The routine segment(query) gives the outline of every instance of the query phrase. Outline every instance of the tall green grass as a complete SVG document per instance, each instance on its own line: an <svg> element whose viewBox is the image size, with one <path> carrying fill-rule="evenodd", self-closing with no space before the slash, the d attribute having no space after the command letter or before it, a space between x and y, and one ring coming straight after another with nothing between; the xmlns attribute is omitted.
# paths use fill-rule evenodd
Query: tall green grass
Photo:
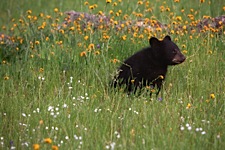
<svg viewBox="0 0 225 150"><path fill-rule="evenodd" d="M170 67L159 99L151 98L145 94L138 96L132 95L128 96L122 91L113 91L109 84L122 61L140 49L147 46L149 37L142 32L136 33L145 35L143 39L133 37L133 33L119 32L113 29L106 33L111 37L107 40L103 40L103 30L97 30L93 32L88 31L79 33L76 29L72 31L65 29L61 31L55 30L53 25L62 21L64 17L54 11L54 8L58 8L60 12L71 10L96 13L100 10L107 12L122 10L122 15L117 18L119 20L123 19L123 15L127 14L133 19L137 19L132 13L133 11L142 13L147 17L155 16L159 21L171 24L175 16L181 16L183 20L182 25L188 19L187 15L194 13L196 20L208 15L213 17L224 14L223 7L225 5L224 1L212 2L206 0L202 3L195 1L185 2L165 1L149 1L153 12L144 14L145 6L133 1L114 1L110 4L106 4L102 1L95 1L89 2L90 5L97 4L97 8L90 11L83 1L39 1L35 3L25 0L15 6L14 1L3 1L1 6L1 27L1 33L14 37L17 44L7 45L1 43L0 88L0 145L1 149L32 149L35 144L43 149L147 149L223 149L225 136L224 127L224 117L225 109L224 104L225 92L224 85L225 73L224 32L219 33L207 32L203 33L171 34L172 38L186 55L187 59L183 64ZM156 37L161 38L169 33L155 31ZM160 6L169 7L171 12L160 12ZM28 15L37 17L37 21L33 22L29 20ZM37 29L46 21L46 27L41 31ZM51 18L39 17L40 13L51 16ZM94 44L95 49L87 50L90 44ZM124 35L128 36L126 40L120 39ZM118 2L116 6L111 6L113 2ZM19 18L23 19L24 23L19 23ZM27 10L31 10L32 14L28 14ZM79 56L85 51L85 56ZM87 41L83 38L88 35ZM181 9L186 10L182 14ZM46 141L46 137L52 139ZM190 12L191 7L194 11Z"/></svg>

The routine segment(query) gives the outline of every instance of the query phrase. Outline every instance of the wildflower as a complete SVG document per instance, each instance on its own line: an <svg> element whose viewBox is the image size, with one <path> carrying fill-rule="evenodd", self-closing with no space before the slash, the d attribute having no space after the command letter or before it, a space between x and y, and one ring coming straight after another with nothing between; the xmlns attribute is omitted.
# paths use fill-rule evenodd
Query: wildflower
<svg viewBox="0 0 225 150"><path fill-rule="evenodd" d="M121 15L117 12L116 13L115 15L117 16L117 17Z"/></svg>
<svg viewBox="0 0 225 150"><path fill-rule="evenodd" d="M54 12L58 12L59 11L58 8L54 8Z"/></svg>
<svg viewBox="0 0 225 150"><path fill-rule="evenodd" d="M100 54L100 51L94 51L96 52L93 54L98 55Z"/></svg>
<svg viewBox="0 0 225 150"><path fill-rule="evenodd" d="M181 16L177 16L176 19L178 21L182 21L182 17Z"/></svg>
<svg viewBox="0 0 225 150"><path fill-rule="evenodd" d="M171 34L175 34L173 33L176 31L172 30L170 32Z"/></svg>
<svg viewBox="0 0 225 150"><path fill-rule="evenodd" d="M187 109L191 108L191 104L189 103L188 102L186 109Z"/></svg>
<svg viewBox="0 0 225 150"><path fill-rule="evenodd" d="M214 52L212 50L208 50L208 54L212 54Z"/></svg>
<svg viewBox="0 0 225 150"><path fill-rule="evenodd" d="M84 40L88 40L88 38L90 37L86 36L85 35Z"/></svg>
<svg viewBox="0 0 225 150"><path fill-rule="evenodd" d="M111 0L106 0L106 3L111 3L113 1Z"/></svg>
<svg viewBox="0 0 225 150"><path fill-rule="evenodd" d="M82 43L80 42L76 45L79 47L83 46L82 45Z"/></svg>
<svg viewBox="0 0 225 150"><path fill-rule="evenodd" d="M52 146L52 150L58 150L58 146L54 145Z"/></svg>
<svg viewBox="0 0 225 150"><path fill-rule="evenodd" d="M88 5L90 4L86 1L85 0L84 5Z"/></svg>
<svg viewBox="0 0 225 150"><path fill-rule="evenodd" d="M114 1L113 6L117 6L117 3L115 2Z"/></svg>
<svg viewBox="0 0 225 150"><path fill-rule="evenodd" d="M215 94L211 93L213 94L210 94L210 98L213 99L215 99Z"/></svg>
<svg viewBox="0 0 225 150"><path fill-rule="evenodd" d="M164 98L160 97L159 96L158 101L162 101L163 99Z"/></svg>
<svg viewBox="0 0 225 150"><path fill-rule="evenodd" d="M39 123L41 125L44 123L43 120L40 120Z"/></svg>
<svg viewBox="0 0 225 150"><path fill-rule="evenodd" d="M47 19L51 19L51 16L49 15L46 16Z"/></svg>
<svg viewBox="0 0 225 150"><path fill-rule="evenodd" d="M186 30L187 28L185 24L182 28L184 29L182 30Z"/></svg>
<svg viewBox="0 0 225 150"><path fill-rule="evenodd" d="M49 37L46 37L45 40L48 41L49 41Z"/></svg>
<svg viewBox="0 0 225 150"><path fill-rule="evenodd" d="M151 93L155 93L157 91L155 89L151 89Z"/></svg>
<svg viewBox="0 0 225 150"><path fill-rule="evenodd" d="M114 24L117 25L118 23L118 21L114 21Z"/></svg>
<svg viewBox="0 0 225 150"><path fill-rule="evenodd" d="M202 136L203 135L207 133L204 131L201 132Z"/></svg>
<svg viewBox="0 0 225 150"><path fill-rule="evenodd" d="M41 72L44 72L44 68L40 68L39 71L39 72L43 73Z"/></svg>
<svg viewBox="0 0 225 150"><path fill-rule="evenodd" d="M42 13L40 13L39 16L42 17L45 15Z"/></svg>
<svg viewBox="0 0 225 150"><path fill-rule="evenodd" d="M185 54L187 54L188 51L186 50L181 51Z"/></svg>
<svg viewBox="0 0 225 150"><path fill-rule="evenodd" d="M182 125L180 128L181 132L182 131L185 129Z"/></svg>
<svg viewBox="0 0 225 150"><path fill-rule="evenodd" d="M45 143L50 144L52 143L52 140L49 138L45 138L44 141Z"/></svg>
<svg viewBox="0 0 225 150"><path fill-rule="evenodd" d="M200 0L200 3L204 3L206 1L204 0Z"/></svg>
<svg viewBox="0 0 225 150"><path fill-rule="evenodd" d="M31 14L33 12L31 10L27 10L26 12L27 14Z"/></svg>
<svg viewBox="0 0 225 150"><path fill-rule="evenodd" d="M82 57L86 56L86 52L84 51L80 53L81 58Z"/></svg>
<svg viewBox="0 0 225 150"><path fill-rule="evenodd" d="M131 136L135 136L135 130L133 129L132 128L130 132Z"/></svg>
<svg viewBox="0 0 225 150"><path fill-rule="evenodd" d="M89 43L88 49L90 50L94 49L94 44L92 42L90 45Z"/></svg>
<svg viewBox="0 0 225 150"><path fill-rule="evenodd" d="M165 76L161 75L157 78L162 79L164 79L164 77Z"/></svg>
<svg viewBox="0 0 225 150"><path fill-rule="evenodd" d="M3 59L2 64L6 64L7 63L5 59L4 61Z"/></svg>
<svg viewBox="0 0 225 150"><path fill-rule="evenodd" d="M136 81L133 79L132 78L131 83L134 83Z"/></svg>
<svg viewBox="0 0 225 150"><path fill-rule="evenodd" d="M40 149L40 145L38 144L33 144L33 150L39 150Z"/></svg>
<svg viewBox="0 0 225 150"><path fill-rule="evenodd" d="M38 45L40 44L40 41L35 41L35 44Z"/></svg>
<svg viewBox="0 0 225 150"><path fill-rule="evenodd" d="M30 19L33 17L30 15L28 15L27 18Z"/></svg>
<svg viewBox="0 0 225 150"><path fill-rule="evenodd" d="M168 11L169 13L170 9L169 6L168 8L167 6L166 11Z"/></svg>
<svg viewBox="0 0 225 150"><path fill-rule="evenodd" d="M113 59L112 61L114 64L120 61L117 59Z"/></svg>
<svg viewBox="0 0 225 150"><path fill-rule="evenodd" d="M223 11L225 11L225 5L223 8Z"/></svg>
<svg viewBox="0 0 225 150"><path fill-rule="evenodd" d="M9 80L9 76L5 76L4 79L5 80Z"/></svg>
<svg viewBox="0 0 225 150"><path fill-rule="evenodd" d="M173 1L179 3L181 1L179 0L175 0Z"/></svg>
<svg viewBox="0 0 225 150"><path fill-rule="evenodd" d="M162 30L162 28L161 27L157 27L156 30L157 31L161 32Z"/></svg>
<svg viewBox="0 0 225 150"><path fill-rule="evenodd" d="M207 99L206 102L209 103L210 101L211 100Z"/></svg>
<svg viewBox="0 0 225 150"><path fill-rule="evenodd" d="M91 5L90 4L89 9L93 10L94 9L94 5Z"/></svg>
<svg viewBox="0 0 225 150"><path fill-rule="evenodd" d="M121 39L125 41L127 37L128 36L124 35L120 38L123 38Z"/></svg>
<svg viewBox="0 0 225 150"><path fill-rule="evenodd" d="M59 32L63 34L64 34L64 30L62 29L60 29Z"/></svg>
<svg viewBox="0 0 225 150"><path fill-rule="evenodd" d="M109 13L110 14L112 15L114 13L113 10L110 10Z"/></svg>
<svg viewBox="0 0 225 150"><path fill-rule="evenodd" d="M142 5L143 3L143 1L138 1L137 4Z"/></svg>

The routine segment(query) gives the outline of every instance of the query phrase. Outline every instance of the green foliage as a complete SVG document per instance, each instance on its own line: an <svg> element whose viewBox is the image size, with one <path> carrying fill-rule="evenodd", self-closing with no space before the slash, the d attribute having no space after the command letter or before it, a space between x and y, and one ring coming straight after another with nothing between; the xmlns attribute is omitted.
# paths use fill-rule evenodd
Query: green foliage
<svg viewBox="0 0 225 150"><path fill-rule="evenodd" d="M170 1L150 1L147 7L146 1L123 1L113 1L107 4L103 1L92 1L85 5L85 1L39 1L35 3L23 0L16 6L13 1L2 1L1 12L0 75L0 149L53 149L169 149L221 149L225 146L224 141L225 136L224 125L225 102L224 76L225 72L224 33L223 29L216 31L212 29L192 32L176 31L176 24L182 27L193 23L204 16L214 17L223 14L225 5L222 0L214 3L207 0L197 1L193 0L189 2L176 0ZM133 95L128 96L121 90L115 91L109 85L118 67L123 60L142 48L148 46L148 40L150 36L164 37L168 32L188 59L183 64L169 68L168 76L160 95L159 99L149 97L145 90L140 97ZM96 14L102 11L107 15L111 13L111 19L115 21L124 20L126 14L131 21L140 19L136 14L143 15L142 18L152 18L168 25L166 30L155 29L149 32L143 29L138 30L116 30L115 24L107 28L93 30L92 25L82 29L77 22L70 26L59 28L66 16L61 12L73 10ZM189 19L188 14L194 15L194 20ZM96 4L94 9L89 8ZM116 14L121 10L122 14Z"/></svg>

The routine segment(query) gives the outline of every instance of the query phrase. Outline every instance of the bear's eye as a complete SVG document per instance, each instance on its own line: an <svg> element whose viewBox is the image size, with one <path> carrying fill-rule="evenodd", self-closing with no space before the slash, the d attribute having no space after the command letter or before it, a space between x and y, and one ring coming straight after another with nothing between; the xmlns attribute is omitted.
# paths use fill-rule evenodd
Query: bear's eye
<svg viewBox="0 0 225 150"><path fill-rule="evenodd" d="M173 54L176 54L177 52L176 48L175 50L174 48L172 51Z"/></svg>

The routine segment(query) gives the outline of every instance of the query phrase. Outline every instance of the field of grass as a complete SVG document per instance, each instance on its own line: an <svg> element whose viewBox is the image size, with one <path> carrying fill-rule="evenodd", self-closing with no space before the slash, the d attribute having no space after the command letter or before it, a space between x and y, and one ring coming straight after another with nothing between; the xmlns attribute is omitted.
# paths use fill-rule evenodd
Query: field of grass
<svg viewBox="0 0 225 150"><path fill-rule="evenodd" d="M206 0L192 0L188 1L178 0L163 1L159 0L146 1L124 0L92 1L61 1L57 0L48 1L40 0L36 3L28 0L22 0L17 4L12 0L2 0L0 8L0 88L0 149L51 149L55 150L94 149L138 149L142 150L181 149L223 149L225 145L225 88L224 84L225 78L225 36L224 25L217 30L207 27L200 32L196 30L186 31L184 26L193 26L201 19L223 15L225 11L225 0L212 1ZM169 67L168 74L159 98L150 97L144 92L141 96L131 95L127 96L122 90L114 91L109 85L122 61L140 49L149 45L148 40L152 35L161 38L169 34L187 58L183 64ZM101 14L101 10L106 16L110 15L112 25L108 27L95 29L89 25L83 28L77 23L59 28L66 16L62 13L69 10L73 10L93 14ZM165 30L158 28L150 30L144 27L140 29L134 26L131 30L121 29L114 29L117 21L137 20L143 18L151 18L168 25ZM178 26L184 30L176 30Z"/></svg>

